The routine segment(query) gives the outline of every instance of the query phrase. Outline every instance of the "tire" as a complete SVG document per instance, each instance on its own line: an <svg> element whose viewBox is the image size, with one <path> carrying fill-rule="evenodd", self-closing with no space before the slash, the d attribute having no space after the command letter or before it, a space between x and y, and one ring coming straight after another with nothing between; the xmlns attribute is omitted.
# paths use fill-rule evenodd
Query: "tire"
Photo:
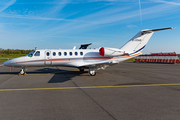
<svg viewBox="0 0 180 120"><path fill-rule="evenodd" d="M94 71L89 71L89 73L91 76L95 76L96 74L96 72Z"/></svg>
<svg viewBox="0 0 180 120"><path fill-rule="evenodd" d="M79 68L80 73L81 72L84 72L84 69L83 68Z"/></svg>

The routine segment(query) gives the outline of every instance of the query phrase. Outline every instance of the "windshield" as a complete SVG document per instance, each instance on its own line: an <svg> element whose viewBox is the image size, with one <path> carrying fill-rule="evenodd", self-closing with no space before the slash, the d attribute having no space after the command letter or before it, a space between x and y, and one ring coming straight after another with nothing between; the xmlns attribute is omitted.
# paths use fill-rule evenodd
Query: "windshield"
<svg viewBox="0 0 180 120"><path fill-rule="evenodd" d="M31 51L27 56L32 57L35 51Z"/></svg>

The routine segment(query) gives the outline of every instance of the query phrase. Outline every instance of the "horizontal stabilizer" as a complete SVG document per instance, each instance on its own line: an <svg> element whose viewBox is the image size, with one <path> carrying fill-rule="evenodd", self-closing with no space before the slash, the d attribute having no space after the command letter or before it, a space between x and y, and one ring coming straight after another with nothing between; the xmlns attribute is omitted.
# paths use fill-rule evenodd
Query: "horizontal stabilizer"
<svg viewBox="0 0 180 120"><path fill-rule="evenodd" d="M175 29L172 27L167 28L156 29L150 30L152 29L146 30L142 30L143 33L147 33L152 32L165 30L171 29Z"/></svg>

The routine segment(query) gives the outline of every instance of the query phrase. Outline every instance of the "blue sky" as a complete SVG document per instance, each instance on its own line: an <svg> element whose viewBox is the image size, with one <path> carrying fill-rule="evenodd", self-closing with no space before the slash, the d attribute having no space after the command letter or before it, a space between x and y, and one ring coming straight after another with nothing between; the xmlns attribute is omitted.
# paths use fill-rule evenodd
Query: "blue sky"
<svg viewBox="0 0 180 120"><path fill-rule="evenodd" d="M38 47L38 49L44 49L73 48L73 46L79 47L83 43L93 43L90 48L111 47L119 48L123 45L138 32L143 29L152 29L168 27L177 27L174 29L165 31L155 32L145 48L143 52L145 53L156 52L174 52L180 53L180 0L141 0L141 11L140 13L139 0L53 0L0 0L0 48L7 49L34 49L34 47Z"/></svg>

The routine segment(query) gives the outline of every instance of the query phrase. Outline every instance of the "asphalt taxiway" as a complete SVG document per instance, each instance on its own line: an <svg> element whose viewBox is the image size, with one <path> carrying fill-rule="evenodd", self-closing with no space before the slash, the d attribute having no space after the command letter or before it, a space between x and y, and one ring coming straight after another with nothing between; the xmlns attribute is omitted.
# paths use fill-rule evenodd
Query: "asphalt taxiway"
<svg viewBox="0 0 180 120"><path fill-rule="evenodd" d="M171 120L169 119L180 120L180 64L162 64L144 63L122 62L124 63L109 67L105 70L97 71L96 76L90 76L86 70L85 73L81 73L77 70L79 69L59 67L40 67L28 68L27 75L17 76L19 69L17 68L11 68L11 73L9 67L0 66L0 118L3 120L30 120L34 119L39 120L45 119L64 120L162 120Z"/></svg>

